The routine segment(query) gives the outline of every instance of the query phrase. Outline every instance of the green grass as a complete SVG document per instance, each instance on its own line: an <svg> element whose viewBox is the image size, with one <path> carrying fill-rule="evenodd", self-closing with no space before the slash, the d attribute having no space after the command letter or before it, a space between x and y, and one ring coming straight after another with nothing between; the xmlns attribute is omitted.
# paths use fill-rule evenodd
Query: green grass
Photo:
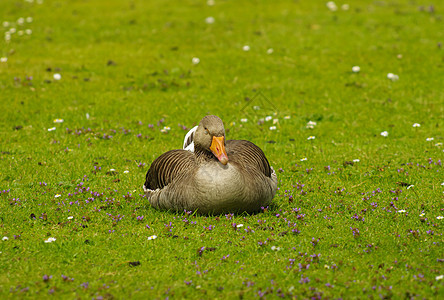
<svg viewBox="0 0 444 300"><path fill-rule="evenodd" d="M0 298L45 298L49 293L59 298L206 298L335 298L443 298L443 281L438 278L444 273L443 232L444 199L443 152L444 101L443 80L443 2L435 1L432 12L427 1L352 1L349 10L330 11L323 1L217 1L211 7L204 1L68 1L46 0L41 4L15 0L0 1L0 22L9 21L10 27L0 27L0 57L7 57L7 62L0 62L0 192L0 238L9 237L0 241ZM163 152L181 147L185 131L178 124L191 128L207 113L218 115L225 121L229 139L249 139L262 148L278 173L279 189L271 207L256 215L201 216L155 211L145 199L141 188L150 163ZM279 121L271 131L272 121L259 125L256 121L270 115ZM17 29L8 44L3 38L12 26ZM19 17L33 17L32 23L15 24ZM399 74L399 81L388 80L387 73ZM18 31L32 29L32 35L18 36ZM317 122L313 129L305 128L309 120ZM215 18L214 25L204 22L209 15ZM361 67L359 74L350 71L355 64ZM61 81L53 80L54 73L62 74ZM165 126L172 128L167 134L159 132ZM192 57L198 57L201 63L193 65ZM250 45L250 51L242 51L244 45ZM50 236L57 241L44 243ZM52 122L61 117L64 123ZM387 138L379 134L388 130Z"/></svg>

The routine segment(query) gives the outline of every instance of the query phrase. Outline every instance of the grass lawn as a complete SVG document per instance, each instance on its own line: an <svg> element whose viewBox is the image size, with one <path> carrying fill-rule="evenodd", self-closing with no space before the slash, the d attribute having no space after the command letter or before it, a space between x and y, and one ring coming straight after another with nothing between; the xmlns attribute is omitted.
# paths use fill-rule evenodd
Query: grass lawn
<svg viewBox="0 0 444 300"><path fill-rule="evenodd" d="M443 153L444 133L444 29L442 1L353 1L326 5L326 1L221 1L1 0L0 7L0 299L46 298L119 299L245 298L444 298L444 249L443 245L444 187ZM181 147L185 133L209 112L224 119L228 139L247 139L261 147L278 173L279 189L272 205L257 215L198 216L191 212L173 213L152 209L143 194L142 185L151 162L165 151Z"/></svg>

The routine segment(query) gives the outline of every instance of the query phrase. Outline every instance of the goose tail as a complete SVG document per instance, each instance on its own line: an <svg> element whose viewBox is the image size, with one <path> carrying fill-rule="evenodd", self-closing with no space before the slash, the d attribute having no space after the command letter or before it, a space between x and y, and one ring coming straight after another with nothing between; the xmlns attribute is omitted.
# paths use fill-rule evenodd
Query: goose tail
<svg viewBox="0 0 444 300"><path fill-rule="evenodd" d="M194 136L196 129L197 131L198 126L194 126L185 136L183 145L183 149L192 152L194 152Z"/></svg>

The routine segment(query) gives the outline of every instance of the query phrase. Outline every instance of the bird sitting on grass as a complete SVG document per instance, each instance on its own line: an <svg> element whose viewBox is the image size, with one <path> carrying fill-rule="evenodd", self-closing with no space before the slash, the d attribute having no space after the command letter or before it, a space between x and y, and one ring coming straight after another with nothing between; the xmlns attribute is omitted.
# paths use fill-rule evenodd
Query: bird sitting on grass
<svg viewBox="0 0 444 300"><path fill-rule="evenodd" d="M166 152L153 161L146 175L146 180L143 187L147 198L152 206L159 209L178 211L195 211L200 214L240 213L244 212L251 213L256 212L270 203L277 190L277 176L261 149L251 142L244 140L225 140L225 131L223 123L219 116L209 115L203 118L198 125L186 135L183 149L173 150Z"/></svg>

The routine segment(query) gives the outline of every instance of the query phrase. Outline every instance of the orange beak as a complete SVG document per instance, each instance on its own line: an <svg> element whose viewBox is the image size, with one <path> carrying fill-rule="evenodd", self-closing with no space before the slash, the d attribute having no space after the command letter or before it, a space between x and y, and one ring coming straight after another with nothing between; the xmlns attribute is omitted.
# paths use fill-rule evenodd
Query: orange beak
<svg viewBox="0 0 444 300"><path fill-rule="evenodd" d="M210 147L210 149L212 152L223 165L226 165L228 162L228 157L225 149L224 140L224 136L218 137L213 136L212 143Z"/></svg>

